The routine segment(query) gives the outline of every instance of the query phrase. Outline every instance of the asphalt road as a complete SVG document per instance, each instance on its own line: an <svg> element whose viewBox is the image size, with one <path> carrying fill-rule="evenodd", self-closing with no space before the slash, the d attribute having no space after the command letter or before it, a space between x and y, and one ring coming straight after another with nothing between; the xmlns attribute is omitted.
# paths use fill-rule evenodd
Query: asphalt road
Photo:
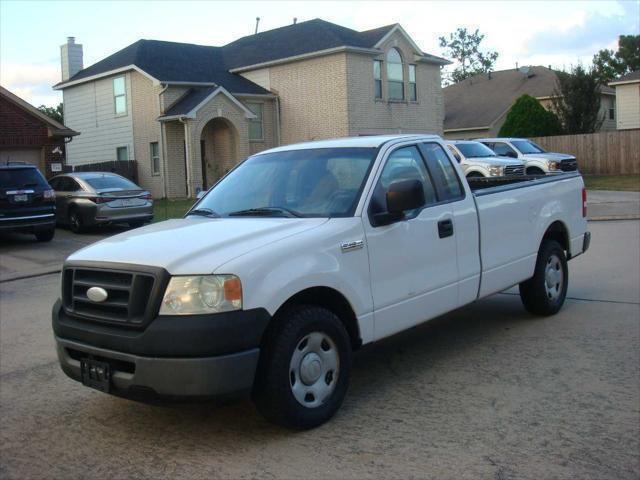
<svg viewBox="0 0 640 480"><path fill-rule="evenodd" d="M248 401L224 405L202 404L152 406L115 398L86 388L66 378L57 366L50 325L50 308L59 290L57 274L0 283L0 478L441 478L545 479L549 478L638 479L640 468L640 221L590 223L594 243L588 254L571 262L570 297L558 316L538 319L525 313L512 291L491 297L372 346L356 354L351 387L342 409L331 422L310 432L290 432L265 423Z"/></svg>

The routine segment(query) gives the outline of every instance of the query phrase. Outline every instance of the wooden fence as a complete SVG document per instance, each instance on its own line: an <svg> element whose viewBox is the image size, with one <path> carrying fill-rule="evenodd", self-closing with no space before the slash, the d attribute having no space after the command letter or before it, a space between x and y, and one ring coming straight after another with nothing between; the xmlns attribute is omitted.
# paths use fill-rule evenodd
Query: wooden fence
<svg viewBox="0 0 640 480"><path fill-rule="evenodd" d="M548 151L572 154L577 158L579 170L584 174L608 174L612 175L629 174L640 174L640 128L631 130L620 130L603 132L591 134L583 134L533 138L531 139Z"/></svg>
<svg viewBox="0 0 640 480"><path fill-rule="evenodd" d="M127 161L111 161L96 163L77 165L65 165L64 170L66 172L110 172L115 173L127 178L135 183L138 183L137 163L134 159Z"/></svg>

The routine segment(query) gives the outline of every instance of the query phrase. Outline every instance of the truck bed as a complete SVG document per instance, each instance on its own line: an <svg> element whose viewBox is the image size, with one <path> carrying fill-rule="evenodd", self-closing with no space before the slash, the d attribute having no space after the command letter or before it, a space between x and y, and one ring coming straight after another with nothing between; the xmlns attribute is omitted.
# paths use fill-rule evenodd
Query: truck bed
<svg viewBox="0 0 640 480"><path fill-rule="evenodd" d="M549 176L543 175L530 175L507 177L486 177L466 178L473 193L483 195L511 189L525 187L531 185L555 181L581 175L577 172Z"/></svg>

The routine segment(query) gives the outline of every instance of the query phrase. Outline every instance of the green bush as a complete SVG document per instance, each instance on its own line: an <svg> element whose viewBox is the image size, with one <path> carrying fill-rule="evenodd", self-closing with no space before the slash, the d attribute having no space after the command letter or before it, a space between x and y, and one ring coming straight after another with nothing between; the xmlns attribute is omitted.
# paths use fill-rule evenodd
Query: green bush
<svg viewBox="0 0 640 480"><path fill-rule="evenodd" d="M518 98L511 108L499 132L499 137L533 137L558 135L562 133L562 126L557 116L543 107L538 100L531 96L525 94Z"/></svg>

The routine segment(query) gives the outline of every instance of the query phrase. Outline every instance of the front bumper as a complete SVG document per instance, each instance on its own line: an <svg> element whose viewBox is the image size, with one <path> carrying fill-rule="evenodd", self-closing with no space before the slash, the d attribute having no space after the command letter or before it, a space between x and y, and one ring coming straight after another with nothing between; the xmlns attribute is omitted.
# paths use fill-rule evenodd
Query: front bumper
<svg viewBox="0 0 640 480"><path fill-rule="evenodd" d="M161 316L154 318L145 328L131 328L131 326L107 324L67 315L59 300L52 310L52 322L59 362L65 374L76 381L82 381L81 359L88 358L108 363L111 370L111 393L127 397L136 398L143 394L154 396L191 398L230 395L248 391L252 388L259 355L262 336L271 317L265 309L246 310L210 315L176 316Z"/></svg>

